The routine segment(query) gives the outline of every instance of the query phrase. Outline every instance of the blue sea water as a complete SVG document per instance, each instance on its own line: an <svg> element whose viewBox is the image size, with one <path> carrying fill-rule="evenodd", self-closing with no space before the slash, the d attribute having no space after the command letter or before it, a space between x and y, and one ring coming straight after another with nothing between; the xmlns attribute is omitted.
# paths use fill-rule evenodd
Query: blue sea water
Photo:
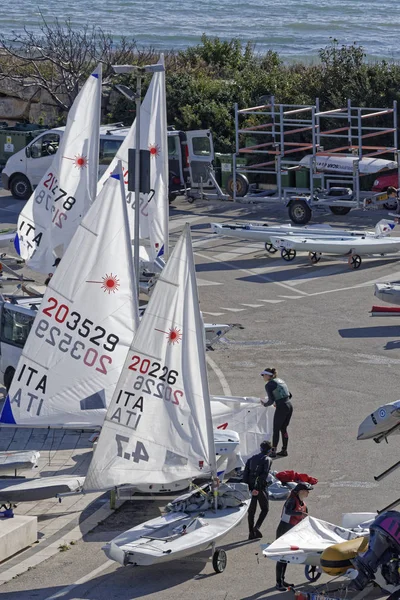
<svg viewBox="0 0 400 600"><path fill-rule="evenodd" d="M77 27L85 23L99 26L117 38L122 35L134 38L140 46L150 46L160 50L181 49L199 42L202 34L229 39L236 37L254 43L256 51L263 52L271 49L288 59L312 59L318 55L318 50L328 44L335 37L341 45L356 42L364 47L369 58L400 59L400 4L391 0L290 0L132 0L11 0L2 12L0 23L0 34L10 37L13 30L21 34L25 26L30 30L38 29L41 22L40 11L50 24L57 16L61 21L68 17Z"/></svg>

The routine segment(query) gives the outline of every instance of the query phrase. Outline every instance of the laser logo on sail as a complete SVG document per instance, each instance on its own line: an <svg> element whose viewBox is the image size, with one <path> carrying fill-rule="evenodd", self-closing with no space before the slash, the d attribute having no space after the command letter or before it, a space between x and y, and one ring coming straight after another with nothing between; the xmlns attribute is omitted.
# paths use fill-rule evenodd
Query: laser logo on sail
<svg viewBox="0 0 400 600"><path fill-rule="evenodd" d="M106 274L102 279L102 281L98 281L88 280L85 282L89 283L95 283L100 284L104 292L108 292L108 294L115 293L120 286L119 280L116 275L115 275L111 274Z"/></svg>
<svg viewBox="0 0 400 600"><path fill-rule="evenodd" d="M159 156L161 151L160 152L160 148L155 142L154 144L150 144L149 147L150 156L155 158Z"/></svg>
<svg viewBox="0 0 400 600"><path fill-rule="evenodd" d="M169 331L165 331L160 329L155 328L155 331L158 331L163 333L167 335L168 341L168 343L173 344L179 343L182 339L182 335L181 330L175 327L174 328L170 328Z"/></svg>
<svg viewBox="0 0 400 600"><path fill-rule="evenodd" d="M71 160L74 162L74 166L80 170L85 169L88 165L88 158L85 156L78 154L71 158L66 156L62 157L68 159L66 160Z"/></svg>

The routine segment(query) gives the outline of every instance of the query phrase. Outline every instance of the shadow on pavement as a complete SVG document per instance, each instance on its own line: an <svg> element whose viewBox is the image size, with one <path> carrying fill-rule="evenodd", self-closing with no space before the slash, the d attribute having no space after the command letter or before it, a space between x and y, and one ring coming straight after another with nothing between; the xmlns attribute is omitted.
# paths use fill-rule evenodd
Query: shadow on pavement
<svg viewBox="0 0 400 600"><path fill-rule="evenodd" d="M383 326L369 327L353 328L338 330L339 334L342 338L368 338L391 337L398 336L400 333L400 326L392 325L390 326ZM385 348L388 349L395 349L393 348ZM396 341L395 344L399 344ZM397 345L394 347L398 347Z"/></svg>

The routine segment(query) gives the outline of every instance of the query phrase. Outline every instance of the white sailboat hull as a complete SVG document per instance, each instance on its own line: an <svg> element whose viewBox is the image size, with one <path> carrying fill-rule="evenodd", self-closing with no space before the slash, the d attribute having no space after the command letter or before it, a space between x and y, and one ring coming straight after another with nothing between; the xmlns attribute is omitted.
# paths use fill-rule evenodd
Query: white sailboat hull
<svg viewBox="0 0 400 600"><path fill-rule="evenodd" d="M382 301L398 305L400 305L400 282L395 282L391 283L387 282L388 283L375 283L375 293L374 295Z"/></svg>
<svg viewBox="0 0 400 600"><path fill-rule="evenodd" d="M63 494L71 492L81 492L85 477L63 476L55 476L53 477L47 477L31 479L24 479L21 481L17 479L0 479L0 502L20 503L21 502L30 502L52 498L55 498L57 494Z"/></svg>
<svg viewBox="0 0 400 600"><path fill-rule="evenodd" d="M41 454L37 451L5 451L0 453L0 472L8 472L13 470L34 468L37 467L37 462Z"/></svg>
<svg viewBox="0 0 400 600"><path fill-rule="evenodd" d="M15 229L10 231L10 232L0 234L0 248L5 248L9 246L11 244L13 244L16 233Z"/></svg>
<svg viewBox="0 0 400 600"><path fill-rule="evenodd" d="M297 251L318 252L330 254L345 255L355 254L359 255L396 253L400 251L400 238L389 237L385 238L361 237L334 237L326 239L312 237L288 236L283 237L271 236L271 242L275 248L279 248L292 249Z"/></svg>
<svg viewBox="0 0 400 600"><path fill-rule="evenodd" d="M202 511L201 516L179 512L171 512L164 516L150 520L131 529L118 536L102 548L108 558L117 562L123 566L133 565L148 566L183 558L209 549L213 543L218 542L240 523L245 516L251 499L247 498L240 507ZM241 484L231 484L238 486L238 490L248 486ZM182 533L184 529L188 533Z"/></svg>
<svg viewBox="0 0 400 600"><path fill-rule="evenodd" d="M347 236L353 237L358 236L364 236L375 237L375 231L345 230L337 229L328 225L313 225L300 227L289 224L285 224L277 226L270 226L266 224L253 224L249 223L245 224L228 224L212 223L211 226L213 233L250 241L258 241L266 243L271 243L271 236L302 235L309 235L314 237Z"/></svg>
<svg viewBox="0 0 400 600"><path fill-rule="evenodd" d="M224 335L230 330L232 329L232 325L224 324L214 324L204 323L205 334L206 338L206 346L210 347L215 343L219 341L220 338Z"/></svg>
<svg viewBox="0 0 400 600"><path fill-rule="evenodd" d="M383 405L378 408L371 414L367 417L364 420L360 425L358 431L357 439L362 440L374 438L378 435L386 432L400 423L400 400Z"/></svg>

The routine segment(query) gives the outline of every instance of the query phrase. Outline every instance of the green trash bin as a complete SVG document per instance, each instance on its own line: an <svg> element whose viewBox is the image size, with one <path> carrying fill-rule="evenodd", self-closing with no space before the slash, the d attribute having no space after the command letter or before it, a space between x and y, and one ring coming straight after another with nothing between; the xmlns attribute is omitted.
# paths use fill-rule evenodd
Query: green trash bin
<svg viewBox="0 0 400 600"><path fill-rule="evenodd" d="M15 126L0 126L0 166L4 166L9 158L15 153L26 147L27 144L41 133L46 127L34 124L20 124Z"/></svg>
<svg viewBox="0 0 400 600"><path fill-rule="evenodd" d="M219 153L215 155L216 161L216 168L217 180L222 189L226 191L226 186L229 178L233 173L233 154L221 154ZM247 162L246 157L236 157L236 163L237 167L246 166Z"/></svg>
<svg viewBox="0 0 400 600"><path fill-rule="evenodd" d="M297 189L298 188L305 188L309 189L310 185L310 171L307 169L300 169L296 171L296 173L295 180Z"/></svg>
<svg viewBox="0 0 400 600"><path fill-rule="evenodd" d="M281 179L282 187L285 188L295 187L296 183L296 174L294 170L290 170L286 171L282 171L281 174Z"/></svg>

